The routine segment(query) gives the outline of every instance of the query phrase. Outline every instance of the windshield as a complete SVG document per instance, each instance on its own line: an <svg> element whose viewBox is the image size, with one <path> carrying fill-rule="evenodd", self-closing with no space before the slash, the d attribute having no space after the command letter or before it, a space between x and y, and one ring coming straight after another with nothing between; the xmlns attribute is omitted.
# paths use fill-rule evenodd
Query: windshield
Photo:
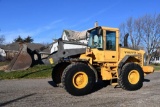
<svg viewBox="0 0 160 107"><path fill-rule="evenodd" d="M96 48L101 49L103 48L102 41L102 34L98 35L97 33L97 29L92 29L94 30L90 31L88 45L88 47L92 48Z"/></svg>

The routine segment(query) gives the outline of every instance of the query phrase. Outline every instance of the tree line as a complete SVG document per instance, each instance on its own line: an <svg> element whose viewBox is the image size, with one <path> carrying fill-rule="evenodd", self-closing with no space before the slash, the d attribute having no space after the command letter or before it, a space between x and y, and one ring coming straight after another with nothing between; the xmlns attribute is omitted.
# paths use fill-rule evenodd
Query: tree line
<svg viewBox="0 0 160 107"><path fill-rule="evenodd" d="M25 37L27 38L21 38L23 37L19 36L12 41L14 42L20 42L25 43L23 42L27 43L31 43L35 40L30 36ZM0 45L3 45L5 42L5 36L4 35L0 35Z"/></svg>
<svg viewBox="0 0 160 107"><path fill-rule="evenodd" d="M30 37L32 36L28 36L25 38L21 38L23 37L19 36L13 40L15 41L13 42L21 42L32 43L34 40Z"/></svg>

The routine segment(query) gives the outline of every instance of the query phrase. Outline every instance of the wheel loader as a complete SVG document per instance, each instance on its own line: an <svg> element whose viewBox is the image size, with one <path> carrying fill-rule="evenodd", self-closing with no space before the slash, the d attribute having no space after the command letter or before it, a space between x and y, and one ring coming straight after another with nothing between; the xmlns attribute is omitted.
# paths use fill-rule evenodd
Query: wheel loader
<svg viewBox="0 0 160 107"><path fill-rule="evenodd" d="M128 35L125 36L124 44L123 48L119 43L119 29L117 28L112 28L99 26L92 29L88 30L88 35L87 35L89 38L88 45L86 49L85 53L77 55L77 57L75 58L71 58L69 57L61 60L54 68L52 74L53 81L57 84L61 84L66 90L66 91L72 95L77 95L75 96L84 95L90 93L93 88L94 84L100 80L109 80L112 85L118 85L123 89L133 91L131 90L136 90L140 89L143 85L144 76L147 74L154 72L154 68L151 66L144 66L144 56L145 52L146 51L142 50L131 49L127 47L127 39ZM54 61L54 58L49 59Z"/></svg>
<svg viewBox="0 0 160 107"><path fill-rule="evenodd" d="M111 85L119 85L122 89L131 91L140 89L143 85L144 76L147 74L152 73L154 72L154 68L151 66L145 66L144 63L145 50L140 50L132 49L127 47L127 39L128 35L125 36L124 45L125 46L121 46L119 43L119 30L118 28L114 28L99 26L95 26L94 28L87 30L86 37L87 38L89 38L87 48L85 49L65 49L64 46L67 42L60 39L58 41L58 51L51 54L46 58L41 60L44 64L55 64L55 65L52 72L52 78L54 83L58 86L63 86L66 91L72 95L79 96L81 95L85 95L91 92L94 86L94 84L100 80L106 80L110 81Z"/></svg>

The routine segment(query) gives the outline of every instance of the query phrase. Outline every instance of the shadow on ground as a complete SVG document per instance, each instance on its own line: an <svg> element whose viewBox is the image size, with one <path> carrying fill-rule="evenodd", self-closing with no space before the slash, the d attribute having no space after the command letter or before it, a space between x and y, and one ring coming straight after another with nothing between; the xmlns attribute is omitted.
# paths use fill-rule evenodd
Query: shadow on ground
<svg viewBox="0 0 160 107"><path fill-rule="evenodd" d="M150 82L150 80L148 79L144 79L143 82Z"/></svg>
<svg viewBox="0 0 160 107"><path fill-rule="evenodd" d="M0 103L0 106L5 106L12 103L25 98L35 95L37 93L33 93L33 94L26 95L12 100L4 102L5 103Z"/></svg>
<svg viewBox="0 0 160 107"><path fill-rule="evenodd" d="M23 78L35 73L45 71L43 70L48 70L52 68L45 68L45 69L34 71L36 72L31 72L19 77L19 78Z"/></svg>
<svg viewBox="0 0 160 107"><path fill-rule="evenodd" d="M109 84L110 86L110 81L99 81L96 83L95 84L92 91L90 91L92 92L88 94L90 94L102 89L103 88L108 86ZM60 87L58 86L52 81L48 81L49 84L53 87ZM63 86L60 85L61 89Z"/></svg>
<svg viewBox="0 0 160 107"><path fill-rule="evenodd" d="M48 81L49 84L54 87L59 87L52 81Z"/></svg>
<svg viewBox="0 0 160 107"><path fill-rule="evenodd" d="M100 90L110 85L110 81L103 81L101 80L96 83L95 84L92 91L90 91L92 92L88 94L90 94ZM49 84L54 87L59 87L52 81L48 81ZM148 79L144 79L143 82L150 82L150 80ZM118 85L117 85L113 88L122 88ZM62 87L62 86L61 85L61 87Z"/></svg>
<svg viewBox="0 0 160 107"><path fill-rule="evenodd" d="M110 81L100 81L102 80L98 81L97 84L96 82L93 89L91 93L101 90L103 88L108 87L106 86L110 85Z"/></svg>

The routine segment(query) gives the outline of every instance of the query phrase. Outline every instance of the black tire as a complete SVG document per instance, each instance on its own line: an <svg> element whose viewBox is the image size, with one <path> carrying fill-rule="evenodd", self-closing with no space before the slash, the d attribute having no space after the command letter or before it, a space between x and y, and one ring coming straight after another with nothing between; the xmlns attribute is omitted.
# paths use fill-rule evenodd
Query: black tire
<svg viewBox="0 0 160 107"><path fill-rule="evenodd" d="M64 62L60 63L57 63L59 64L55 65L52 71L52 79L56 86L58 86L62 87L63 86L59 84L61 84L61 80L62 74L64 70L70 63Z"/></svg>
<svg viewBox="0 0 160 107"><path fill-rule="evenodd" d="M140 89L143 85L144 75L142 68L137 64L133 63L127 63L122 67L121 74L119 76L119 84L122 88L123 89L131 91ZM132 74L133 82L131 80L129 75L131 75L131 73L136 73L134 74ZM136 77L138 78L135 78L135 74L136 74Z"/></svg>
<svg viewBox="0 0 160 107"><path fill-rule="evenodd" d="M91 68L87 65L83 63L72 63L74 64L69 64L71 65L67 66L62 75L62 85L63 83L65 90L66 88L66 91L72 95L78 96L83 95L85 95L91 92L93 88L95 81L95 75ZM85 76L83 75L82 77L84 78L82 79L83 81L81 84L85 83L85 85L80 88L78 87L82 85L80 85L78 86L75 81L76 81L76 75L77 73L77 77L78 79L78 75L82 73L82 74L85 74ZM88 77L85 80L84 77Z"/></svg>

